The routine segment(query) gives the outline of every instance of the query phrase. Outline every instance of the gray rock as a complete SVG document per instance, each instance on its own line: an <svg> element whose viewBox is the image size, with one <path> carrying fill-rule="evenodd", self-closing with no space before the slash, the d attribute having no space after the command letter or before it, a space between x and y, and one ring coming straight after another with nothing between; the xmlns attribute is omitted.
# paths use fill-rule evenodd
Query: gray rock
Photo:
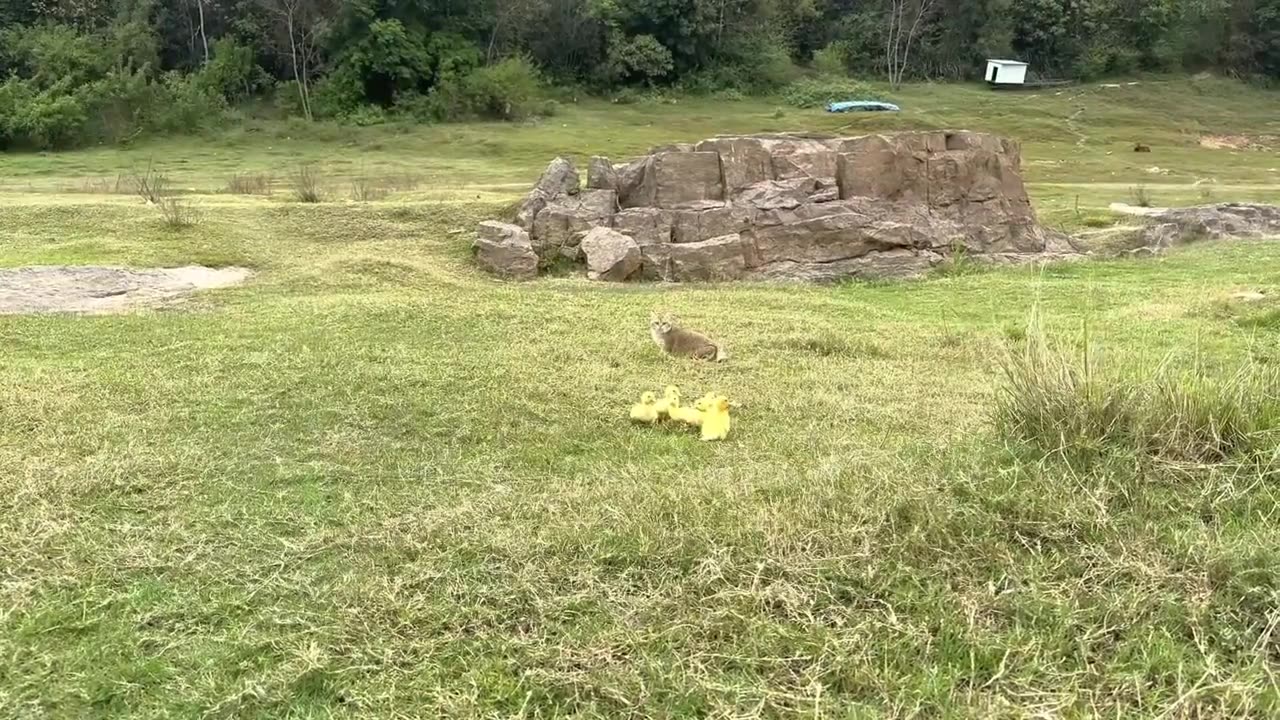
<svg viewBox="0 0 1280 720"><path fill-rule="evenodd" d="M762 141L771 154L774 178L780 180L803 178L826 180L836 177L838 154L827 141L804 138L781 138Z"/></svg>
<svg viewBox="0 0 1280 720"><path fill-rule="evenodd" d="M723 137L703 141L694 146L697 151L718 153L721 167L721 174L726 194L730 198L735 198L739 192L756 184L774 179L773 162L772 156L761 139L749 137Z"/></svg>
<svg viewBox="0 0 1280 720"><path fill-rule="evenodd" d="M668 246L669 279L679 282L732 280L741 278L746 270L746 250L741 237L737 233L694 243L672 244Z"/></svg>
<svg viewBox="0 0 1280 720"><path fill-rule="evenodd" d="M639 246L672 242L673 211L656 208L632 208L621 211L613 217L613 228L632 237Z"/></svg>
<svg viewBox="0 0 1280 720"><path fill-rule="evenodd" d="M478 264L487 271L498 276L513 279L533 279L537 276L538 257L534 251L528 234L524 229L516 225L490 221L486 221L479 224L476 238L473 244L473 253Z"/></svg>
<svg viewBox="0 0 1280 720"><path fill-rule="evenodd" d="M619 202L621 208L646 207L654 206L656 202L655 191L655 186L651 179L653 164L653 156L645 156L637 160L614 168Z"/></svg>
<svg viewBox="0 0 1280 720"><path fill-rule="evenodd" d="M599 156L594 156L589 160L587 174L587 189L593 189L618 190L618 174L613 164L606 158Z"/></svg>
<svg viewBox="0 0 1280 720"><path fill-rule="evenodd" d="M747 277L758 280L815 282L820 283L835 282L847 279L910 278L922 275L943 260L943 256L937 252L906 249L895 249L859 257L823 263L781 261L765 264L751 271Z"/></svg>
<svg viewBox="0 0 1280 720"><path fill-rule="evenodd" d="M527 231L532 231L537 215L551 202L564 195L573 195L579 192L580 179L576 170L571 162L565 158L557 157L546 168L533 189L523 200L517 210L515 223Z"/></svg>
<svg viewBox="0 0 1280 720"><path fill-rule="evenodd" d="M721 180L719 156L714 152L683 152L666 152L654 155L648 175L653 187L654 205L664 208L678 208L709 201L724 201L724 188Z"/></svg>
<svg viewBox="0 0 1280 720"><path fill-rule="evenodd" d="M1139 245L1156 252L1169 248L1202 240L1213 240L1229 238L1256 238L1280 235L1280 206L1253 204L1227 203L1217 205L1171 209L1154 216L1151 222L1139 233Z"/></svg>
<svg viewBox="0 0 1280 720"><path fill-rule="evenodd" d="M598 227L587 232L580 242L580 250L585 257L588 269L588 277L593 280L620 282L625 281L641 267L641 250L632 238L610 228Z"/></svg>
<svg viewBox="0 0 1280 720"><path fill-rule="evenodd" d="M742 232L750 227L755 213L752 207L744 205L732 205L714 204L709 207L672 211L672 241L676 243L690 243L701 242L709 239Z"/></svg>
<svg viewBox="0 0 1280 720"><path fill-rule="evenodd" d="M816 191L817 182L807 178L800 181L766 181L752 185L740 191L735 200L739 204L753 207L760 210L794 209L811 201L811 192ZM813 186L813 191L806 190L806 184Z"/></svg>
<svg viewBox="0 0 1280 720"><path fill-rule="evenodd" d="M546 261L565 252L565 248L576 247L583 234L593 228L609 226L617 209L617 194L611 190L587 190L575 195L565 195L551 201L536 216L532 235L532 244L535 252Z"/></svg>

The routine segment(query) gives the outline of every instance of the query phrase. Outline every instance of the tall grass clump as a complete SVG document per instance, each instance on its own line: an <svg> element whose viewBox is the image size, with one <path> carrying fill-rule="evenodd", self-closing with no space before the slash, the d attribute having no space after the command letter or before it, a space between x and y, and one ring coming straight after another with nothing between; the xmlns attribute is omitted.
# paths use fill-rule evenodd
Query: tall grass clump
<svg viewBox="0 0 1280 720"><path fill-rule="evenodd" d="M319 174L311 164L304 164L297 167L290 177L290 183L295 199L300 202L307 203L318 203L322 201L323 195Z"/></svg>
<svg viewBox="0 0 1280 720"><path fill-rule="evenodd" d="M1261 461L1275 453L1280 441L1280 369L1248 362L1230 371L1197 362L1190 368L1176 364L1170 356L1154 370L1137 365L1103 361L1099 346L1086 332L1079 346L1069 349L1051 340L1035 317L1019 347L1008 352L1002 364L1003 378L996 400L996 424L1002 435L1013 441L1076 459L1114 451L1168 463L1225 464Z"/></svg>
<svg viewBox="0 0 1280 720"><path fill-rule="evenodd" d="M1071 354L1050 342L1037 316L1034 316L1018 348L1011 349L1003 359L1003 379L996 400L997 422L1003 434L1017 441L1031 444L1050 452L1095 452L1122 441L1122 436L1132 430L1134 422L1131 416L1136 389L1122 378L1105 374L1098 347L1086 336L1080 348Z"/></svg>

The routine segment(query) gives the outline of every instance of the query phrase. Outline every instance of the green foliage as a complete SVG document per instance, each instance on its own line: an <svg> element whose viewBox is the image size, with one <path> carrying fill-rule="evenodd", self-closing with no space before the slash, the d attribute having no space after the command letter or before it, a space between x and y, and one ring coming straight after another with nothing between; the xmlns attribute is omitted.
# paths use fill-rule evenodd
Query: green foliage
<svg viewBox="0 0 1280 720"><path fill-rule="evenodd" d="M59 94L49 90L36 90L34 82L12 77L0 86L0 147L22 146L42 149L67 145L76 139L87 118L87 113L82 102L73 96Z"/></svg>
<svg viewBox="0 0 1280 720"><path fill-rule="evenodd" d="M609 45L607 71L609 81L642 82L651 85L667 76L674 68L674 61L671 52L653 36L645 34L627 38L617 36Z"/></svg>
<svg viewBox="0 0 1280 720"><path fill-rule="evenodd" d="M475 118L510 120L522 119L536 114L545 106L541 78L536 68L526 58L510 58L494 64L477 69L463 76L450 76L433 88L429 101L431 112L437 119L448 120Z"/></svg>
<svg viewBox="0 0 1280 720"><path fill-rule="evenodd" d="M848 70L848 59L845 47L838 43L832 43L814 53L812 63L812 68L821 75L837 77L845 74Z"/></svg>
<svg viewBox="0 0 1280 720"><path fill-rule="evenodd" d="M790 105L801 108L821 107L831 102L851 100L876 100L880 99L877 93L864 83L841 77L820 76L802 79L788 86L783 95L784 100Z"/></svg>
<svg viewBox="0 0 1280 720"><path fill-rule="evenodd" d="M211 60L200 69L196 75L198 84L207 92L220 96L230 102L243 101L257 93L270 82L270 78L256 62L253 49L232 39L223 39L213 42Z"/></svg>

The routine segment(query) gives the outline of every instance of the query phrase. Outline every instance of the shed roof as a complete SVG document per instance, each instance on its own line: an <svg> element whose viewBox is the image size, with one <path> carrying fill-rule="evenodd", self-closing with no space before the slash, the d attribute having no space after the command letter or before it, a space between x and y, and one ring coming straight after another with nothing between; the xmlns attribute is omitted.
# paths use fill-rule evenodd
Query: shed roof
<svg viewBox="0 0 1280 720"><path fill-rule="evenodd" d="M1027 66L1028 64L1024 62L1020 61L1003 59L988 59L987 62L992 63L1007 65L1023 66Z"/></svg>

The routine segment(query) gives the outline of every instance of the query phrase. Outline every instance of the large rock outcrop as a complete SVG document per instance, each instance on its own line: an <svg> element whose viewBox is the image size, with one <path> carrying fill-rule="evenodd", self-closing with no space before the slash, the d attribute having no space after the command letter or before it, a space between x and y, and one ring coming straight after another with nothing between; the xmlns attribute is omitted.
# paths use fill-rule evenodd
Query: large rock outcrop
<svg viewBox="0 0 1280 720"><path fill-rule="evenodd" d="M551 164L521 207L518 223L530 229L532 247L544 266L559 257L582 261L584 236L595 234L586 258L592 277L615 280L625 277L681 282L750 279L828 281L851 277L900 277L921 274L956 251L981 262L1028 262L1078 254L1071 239L1038 224L1022 180L1020 149L1015 142L991 135L962 131L906 133L845 138L799 135L724 137L660 148L631 162L616 165L601 156L590 159L586 190L577 188L578 173L561 157Z"/></svg>

